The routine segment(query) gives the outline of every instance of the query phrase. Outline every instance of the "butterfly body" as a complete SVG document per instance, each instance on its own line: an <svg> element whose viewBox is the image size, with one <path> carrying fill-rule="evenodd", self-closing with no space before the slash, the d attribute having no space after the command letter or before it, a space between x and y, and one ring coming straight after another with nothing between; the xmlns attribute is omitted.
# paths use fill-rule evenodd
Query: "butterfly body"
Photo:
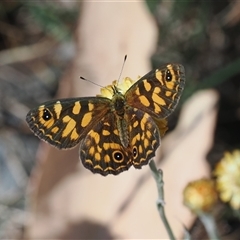
<svg viewBox="0 0 240 240"><path fill-rule="evenodd" d="M119 90L116 86L113 86L113 90L112 105L111 109L113 114L115 115L115 120L112 121L117 123L116 124L119 136L121 143L124 147L127 147L129 143L129 136L127 126L126 112L126 108L128 108L127 104L126 106L126 101L124 96Z"/></svg>
<svg viewBox="0 0 240 240"><path fill-rule="evenodd" d="M103 175L112 174L116 175L132 166L139 169L143 165L147 164L155 155L155 153L160 144L160 132L158 126L158 121L165 118L173 111L177 104L184 86L184 69L181 65L175 64L168 64L163 67L150 72L136 82L125 92L120 89L116 83L107 88L108 97L90 97L63 99L47 102L32 110L28 113L26 119L30 127L35 134L42 139L59 148L71 148L80 142L80 158L84 166L95 173L99 173Z"/></svg>

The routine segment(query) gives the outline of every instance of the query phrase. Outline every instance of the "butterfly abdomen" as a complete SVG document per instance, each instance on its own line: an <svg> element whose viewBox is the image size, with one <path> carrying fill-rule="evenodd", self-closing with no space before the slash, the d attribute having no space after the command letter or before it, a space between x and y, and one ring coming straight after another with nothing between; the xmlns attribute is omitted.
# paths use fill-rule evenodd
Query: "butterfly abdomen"
<svg viewBox="0 0 240 240"><path fill-rule="evenodd" d="M117 92L117 88L115 88L115 94L114 94L112 99L113 105L113 111L115 115L117 125L117 129L119 134L119 137L123 147L127 148L129 144L129 135L127 122L126 118L126 114L125 110L126 102L124 95L118 91Z"/></svg>
<svg viewBox="0 0 240 240"><path fill-rule="evenodd" d="M129 135L127 121L123 118L117 116L117 126L119 134L119 137L121 142L123 146L124 147L126 148L129 144Z"/></svg>

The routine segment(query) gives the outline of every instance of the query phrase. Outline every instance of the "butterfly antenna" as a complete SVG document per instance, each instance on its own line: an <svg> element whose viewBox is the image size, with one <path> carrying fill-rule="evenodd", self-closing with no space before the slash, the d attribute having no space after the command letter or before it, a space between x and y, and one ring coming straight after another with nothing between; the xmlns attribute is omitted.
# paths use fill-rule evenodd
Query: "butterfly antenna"
<svg viewBox="0 0 240 240"><path fill-rule="evenodd" d="M111 94L111 91L106 87L96 83L92 81L81 76L80 75L80 79L91 83L94 85L98 86L99 87L107 89Z"/></svg>
<svg viewBox="0 0 240 240"><path fill-rule="evenodd" d="M119 77L117 81L117 85L118 85L120 78L122 74L123 70L127 57L127 55L125 55L124 58L122 66Z"/></svg>
<svg viewBox="0 0 240 240"><path fill-rule="evenodd" d="M81 79L85 81L89 82L99 87L104 88L103 86L92 81L81 76L80 75L80 79Z"/></svg>

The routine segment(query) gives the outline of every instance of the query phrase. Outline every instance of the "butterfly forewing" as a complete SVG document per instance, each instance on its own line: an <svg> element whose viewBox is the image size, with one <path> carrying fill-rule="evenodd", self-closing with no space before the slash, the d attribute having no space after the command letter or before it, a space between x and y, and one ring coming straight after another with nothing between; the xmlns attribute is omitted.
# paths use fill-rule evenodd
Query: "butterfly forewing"
<svg viewBox="0 0 240 240"><path fill-rule="evenodd" d="M85 97L87 98L77 98L65 99L49 101L44 103L40 106L29 111L27 115L26 120L29 125L31 129L38 137L59 148L70 148L75 146L93 127L110 109L111 100L107 98Z"/></svg>
<svg viewBox="0 0 240 240"><path fill-rule="evenodd" d="M168 116L175 108L178 102L184 87L185 79L184 66L177 64L169 64L154 70L153 70L141 78L134 84L130 88L125 95L127 103L132 106L138 108L156 118L164 118Z"/></svg>

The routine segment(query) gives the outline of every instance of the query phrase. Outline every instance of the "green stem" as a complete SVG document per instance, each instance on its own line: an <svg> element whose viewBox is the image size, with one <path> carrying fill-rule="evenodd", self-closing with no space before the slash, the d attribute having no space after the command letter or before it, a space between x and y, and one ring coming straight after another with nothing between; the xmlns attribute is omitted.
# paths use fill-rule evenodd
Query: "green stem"
<svg viewBox="0 0 240 240"><path fill-rule="evenodd" d="M217 233L215 222L213 217L212 216L212 215L205 213L199 213L196 215L198 215L206 230L210 239L219 240L220 240L220 239Z"/></svg>
<svg viewBox="0 0 240 240"><path fill-rule="evenodd" d="M171 228L165 214L164 205L165 205L164 198L164 193L163 184L164 186L163 177L163 173L162 171L157 169L155 164L154 160L152 160L149 162L149 166L151 170L153 176L156 182L158 191L158 195L157 206L159 214L161 218L168 233L168 235L171 240L175 240L175 238Z"/></svg>

